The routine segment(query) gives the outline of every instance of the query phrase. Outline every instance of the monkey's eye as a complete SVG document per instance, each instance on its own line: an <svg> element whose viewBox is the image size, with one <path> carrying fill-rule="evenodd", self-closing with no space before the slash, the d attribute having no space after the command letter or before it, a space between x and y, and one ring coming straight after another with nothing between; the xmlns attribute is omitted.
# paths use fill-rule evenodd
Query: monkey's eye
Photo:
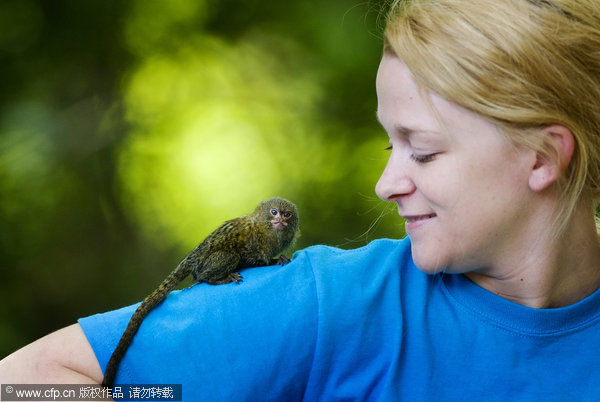
<svg viewBox="0 0 600 402"><path fill-rule="evenodd" d="M278 212L278 210L274 208L270 210L271 215L276 216Z"/></svg>
<svg viewBox="0 0 600 402"><path fill-rule="evenodd" d="M290 215L292 215L290 211L285 211L283 214L284 218L286 218L286 219L288 218L292 216Z"/></svg>

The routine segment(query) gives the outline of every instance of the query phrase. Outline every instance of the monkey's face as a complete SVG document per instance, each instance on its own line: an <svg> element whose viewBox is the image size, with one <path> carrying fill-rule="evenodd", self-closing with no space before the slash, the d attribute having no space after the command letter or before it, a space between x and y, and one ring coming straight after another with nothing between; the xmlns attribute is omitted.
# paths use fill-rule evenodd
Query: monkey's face
<svg viewBox="0 0 600 402"><path fill-rule="evenodd" d="M277 198L278 197L267 200L263 205L263 213L269 223L277 232L286 231L290 231L295 232L298 224L298 214L294 205L285 199Z"/></svg>
<svg viewBox="0 0 600 402"><path fill-rule="evenodd" d="M289 221L292 216L292 212L288 210L281 210L277 208L271 208L269 212L270 218L270 222L276 230L282 230L289 225Z"/></svg>

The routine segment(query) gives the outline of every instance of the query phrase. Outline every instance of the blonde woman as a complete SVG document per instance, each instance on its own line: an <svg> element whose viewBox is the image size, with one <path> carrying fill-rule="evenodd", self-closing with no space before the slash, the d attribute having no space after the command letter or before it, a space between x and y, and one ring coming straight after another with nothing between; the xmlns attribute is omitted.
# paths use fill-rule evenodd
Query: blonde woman
<svg viewBox="0 0 600 402"><path fill-rule="evenodd" d="M600 400L600 249L593 216L600 185L600 2L589 0L407 0L391 4L387 22L384 51L377 77L378 117L389 138L389 162L375 189L381 198L398 204L398 211L406 220L406 240L378 240L361 249L345 251L320 246L298 252L287 267L277 270L248 270L243 287L199 285L172 295L148 317L122 363L117 383L183 383L184 400L526 400L531 401ZM0 365L3 382L100 382L105 365L135 305L123 309L82 319L80 323L43 338L8 357Z"/></svg>

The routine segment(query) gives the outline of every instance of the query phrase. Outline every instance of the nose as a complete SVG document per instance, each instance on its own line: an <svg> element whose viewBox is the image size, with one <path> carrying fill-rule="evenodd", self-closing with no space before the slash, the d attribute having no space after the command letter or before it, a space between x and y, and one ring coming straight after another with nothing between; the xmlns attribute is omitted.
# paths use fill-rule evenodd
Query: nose
<svg viewBox="0 0 600 402"><path fill-rule="evenodd" d="M393 152L392 153L385 168L376 185L375 190L378 197L385 201L393 201L411 194L417 189L410 175L410 170L407 165L408 161L403 160Z"/></svg>

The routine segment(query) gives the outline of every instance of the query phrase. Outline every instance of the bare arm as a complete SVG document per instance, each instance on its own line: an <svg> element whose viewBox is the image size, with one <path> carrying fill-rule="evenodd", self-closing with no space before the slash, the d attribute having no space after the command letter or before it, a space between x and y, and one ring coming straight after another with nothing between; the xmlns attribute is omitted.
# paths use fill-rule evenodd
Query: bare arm
<svg viewBox="0 0 600 402"><path fill-rule="evenodd" d="M101 369L92 349L79 324L73 324L50 334L18 350L0 361L0 383L58 383L71 384L75 383L100 384L103 377Z"/></svg>

